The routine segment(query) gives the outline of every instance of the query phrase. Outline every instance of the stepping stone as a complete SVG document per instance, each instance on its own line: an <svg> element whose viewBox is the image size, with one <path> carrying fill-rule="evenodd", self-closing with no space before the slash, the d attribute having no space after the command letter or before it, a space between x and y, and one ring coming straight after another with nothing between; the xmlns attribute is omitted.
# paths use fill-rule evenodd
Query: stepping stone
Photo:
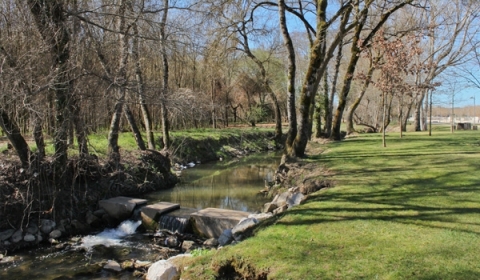
<svg viewBox="0 0 480 280"><path fill-rule="evenodd" d="M148 205L141 208L141 213L142 223L146 229L151 230L155 230L158 226L158 221L161 215L172 211L180 208L180 205L178 204L167 202L159 202L154 204Z"/></svg>
<svg viewBox="0 0 480 280"><path fill-rule="evenodd" d="M194 232L199 235L208 238L218 238L222 234L224 230L233 228L236 225L243 219L248 217L250 213L246 212L226 209L211 208L207 208L196 212L191 215L193 224L192 224Z"/></svg>
<svg viewBox="0 0 480 280"><path fill-rule="evenodd" d="M119 197L109 198L111 199L103 200L99 201L99 207L105 210L105 211L109 216L121 221L125 220L131 217L134 209L138 206L145 205L148 201L145 199L140 199L120 196Z"/></svg>

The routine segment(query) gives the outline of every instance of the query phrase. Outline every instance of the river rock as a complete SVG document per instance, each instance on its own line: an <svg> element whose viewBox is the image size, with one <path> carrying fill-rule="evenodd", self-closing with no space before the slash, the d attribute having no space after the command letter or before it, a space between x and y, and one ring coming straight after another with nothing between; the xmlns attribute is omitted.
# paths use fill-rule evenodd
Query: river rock
<svg viewBox="0 0 480 280"><path fill-rule="evenodd" d="M90 211L88 211L86 215L86 223L92 227L97 227L101 226L101 219L95 215Z"/></svg>
<svg viewBox="0 0 480 280"><path fill-rule="evenodd" d="M104 214L107 214L105 210L103 209L99 209L93 212L93 213L96 217L101 218L102 218Z"/></svg>
<svg viewBox="0 0 480 280"><path fill-rule="evenodd" d="M119 263L113 260L108 260L107 264L103 268L107 270L119 272L122 271L122 268Z"/></svg>
<svg viewBox="0 0 480 280"><path fill-rule="evenodd" d="M160 260L151 265L148 271L146 278L148 280L176 280L180 278L180 277L179 273L177 269L171 262L164 260Z"/></svg>
<svg viewBox="0 0 480 280"><path fill-rule="evenodd" d="M134 269L134 260L125 260L127 261L123 261L121 265L121 268L125 270L132 269Z"/></svg>
<svg viewBox="0 0 480 280"><path fill-rule="evenodd" d="M56 224L54 221L46 219L42 219L40 222L40 229L42 233L47 234L48 234L55 228Z"/></svg>
<svg viewBox="0 0 480 280"><path fill-rule="evenodd" d="M233 241L234 237L233 239L232 229L227 229L223 231L223 232L218 239L218 242L220 246L224 246L229 244Z"/></svg>
<svg viewBox="0 0 480 280"><path fill-rule="evenodd" d="M11 239L13 243L17 243L21 241L22 239L23 241L23 231L20 229L16 231L15 232L12 236Z"/></svg>
<svg viewBox="0 0 480 280"><path fill-rule="evenodd" d="M36 238L38 242L42 242L43 240L43 238L41 234L40 233L36 235Z"/></svg>
<svg viewBox="0 0 480 280"><path fill-rule="evenodd" d="M17 260L16 258L12 256L7 256L9 257L4 257L1 259L0 260L0 264L4 264L11 263L15 262Z"/></svg>
<svg viewBox="0 0 480 280"><path fill-rule="evenodd" d="M26 232L29 234L34 235L38 232L39 229L37 225L32 223L33 224L31 224L26 228Z"/></svg>
<svg viewBox="0 0 480 280"><path fill-rule="evenodd" d="M88 232L89 229L88 226L82 223L77 220L72 220L71 223L71 225L76 232L77 233L84 233Z"/></svg>
<svg viewBox="0 0 480 280"><path fill-rule="evenodd" d="M260 222L261 221L265 220L271 217L273 217L273 213L272 215L271 211L269 211L265 213L251 214L247 217L249 218L253 218ZM274 210L273 208L272 211Z"/></svg>
<svg viewBox="0 0 480 280"><path fill-rule="evenodd" d="M254 218L247 218L239 222L234 228L233 226L232 232L233 238L237 241L241 241L243 238L244 232L249 229L255 226L258 222L258 220Z"/></svg>
<svg viewBox="0 0 480 280"><path fill-rule="evenodd" d="M299 192L293 194L287 199L287 203L289 208L292 207L299 205L306 199L306 196L303 194Z"/></svg>
<svg viewBox="0 0 480 280"><path fill-rule="evenodd" d="M134 268L136 269L140 269L149 267L152 263L153 262L148 261L144 261L136 260L134 264Z"/></svg>
<svg viewBox="0 0 480 280"><path fill-rule="evenodd" d="M292 195L292 193L288 191L277 195L276 195L272 202L273 203L277 205L279 207L283 207L281 206L287 205L288 201L288 200Z"/></svg>
<svg viewBox="0 0 480 280"><path fill-rule="evenodd" d="M166 239L165 237L164 246L171 248L176 248L180 246L180 242L177 237L173 236L168 236Z"/></svg>
<svg viewBox="0 0 480 280"><path fill-rule="evenodd" d="M288 205L284 205L280 207L279 207L273 211L273 214L276 215L281 213L287 210L288 209Z"/></svg>
<svg viewBox="0 0 480 280"><path fill-rule="evenodd" d="M266 203L263 208L263 211L261 211L265 213L272 212L277 208L279 207L274 203L269 202L271 203Z"/></svg>
<svg viewBox="0 0 480 280"><path fill-rule="evenodd" d="M184 242L183 240L182 247L182 251L187 252L189 252L197 248L198 247L194 241L189 240L185 240Z"/></svg>
<svg viewBox="0 0 480 280"><path fill-rule="evenodd" d="M28 242L32 242L36 240L36 238L33 234L27 233L23 238L24 241Z"/></svg>
<svg viewBox="0 0 480 280"><path fill-rule="evenodd" d="M49 237L55 239L57 239L62 236L62 232L59 230L52 230L54 231L50 232Z"/></svg>
<svg viewBox="0 0 480 280"><path fill-rule="evenodd" d="M10 238L15 232L15 230L13 229L10 229L0 232L0 241L4 241Z"/></svg>
<svg viewBox="0 0 480 280"><path fill-rule="evenodd" d="M217 239L215 238L210 238L206 240L205 240L203 244L203 245L211 247L215 247L219 245L219 243Z"/></svg>

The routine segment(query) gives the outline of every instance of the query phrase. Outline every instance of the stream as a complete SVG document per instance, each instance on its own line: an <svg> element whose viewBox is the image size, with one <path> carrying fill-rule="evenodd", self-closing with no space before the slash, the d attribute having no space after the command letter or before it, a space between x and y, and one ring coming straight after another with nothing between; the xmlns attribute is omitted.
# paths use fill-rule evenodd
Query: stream
<svg viewBox="0 0 480 280"><path fill-rule="evenodd" d="M120 263L127 260L134 260L155 262L167 253L154 243L151 238L144 234L135 232L141 222L127 220L114 229L107 229L97 234L74 238L63 247L59 248L54 245L18 252L11 256L5 256L0 263L0 279L93 279L141 279L130 271L115 272L104 269L99 263L106 260L115 260ZM237 210L251 212L259 212L269 199L258 193L264 186L264 180L272 181L280 160L280 155L272 153L259 153L243 158L220 162L201 164L195 163L194 167L188 167L181 172L181 182L172 189L151 193L138 198L146 198L150 204L160 201L178 203L184 208L191 208L202 209L210 207Z"/></svg>

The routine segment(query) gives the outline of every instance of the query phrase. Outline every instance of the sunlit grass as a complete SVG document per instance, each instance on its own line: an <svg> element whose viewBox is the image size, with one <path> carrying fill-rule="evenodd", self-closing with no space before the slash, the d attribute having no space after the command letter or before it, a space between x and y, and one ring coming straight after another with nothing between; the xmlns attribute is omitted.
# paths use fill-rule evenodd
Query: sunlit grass
<svg viewBox="0 0 480 280"><path fill-rule="evenodd" d="M337 186L313 194L305 204L290 210L272 226L262 229L256 236L237 245L222 249L208 259L197 261L206 264L200 268L194 266L186 277L204 275L210 279L213 272L208 270L227 260L241 260L255 267L257 271L267 271L270 279L476 279L480 273L478 254L480 250L480 164L480 131L457 131L453 134L447 129L435 129L432 137L424 132L419 133L409 132L401 140L396 133L390 133L387 138L387 148L382 148L381 136L376 134L363 135L323 146L317 143L312 144L309 151L318 151L322 148L326 149L323 153L311 154L307 160L328 166L334 175L326 177L335 182Z"/></svg>
<svg viewBox="0 0 480 280"><path fill-rule="evenodd" d="M201 140L210 139L217 140L231 136L244 135L248 135L257 132L273 131L271 128L267 128L257 127L253 128L249 127L243 127L241 128L232 128L222 129L204 128L183 130L171 131L170 136L171 140L179 139L177 143L181 143L181 139L187 138L197 140ZM88 137L88 144L89 152L98 156L99 157L104 157L107 155L108 143L108 131L98 131L97 133L89 134ZM131 151L138 150L138 146L132 133L128 131L119 133L118 145L119 145L121 151ZM53 139L45 134L46 154L49 155L53 155L55 151ZM69 146L68 153L70 157L78 154L78 144L75 137L73 145ZM161 146L162 134L159 132L155 132L154 137L156 149L160 150ZM5 141L0 141L0 152L6 150L8 142L5 137ZM33 152L37 152L37 147L34 141L32 140L28 142L30 148ZM146 143L146 135L142 132L143 139Z"/></svg>

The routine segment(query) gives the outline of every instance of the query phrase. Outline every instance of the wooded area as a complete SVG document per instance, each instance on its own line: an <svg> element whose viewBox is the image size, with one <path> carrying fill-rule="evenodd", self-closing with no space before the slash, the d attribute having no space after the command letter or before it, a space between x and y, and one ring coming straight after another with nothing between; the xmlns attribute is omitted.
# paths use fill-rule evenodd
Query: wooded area
<svg viewBox="0 0 480 280"><path fill-rule="evenodd" d="M353 133L357 124L376 132L384 131L392 124L405 131L408 119L413 116L416 131L425 130L429 100L435 89L451 79L458 79L450 70L471 77L479 61L477 56L480 3L476 1L381 0L245 1L100 0L96 1L70 0L3 0L0 5L0 106L2 134L8 138L24 166L45 158L45 138L52 139L55 146L54 160L60 172L66 165L68 158L67 148L75 143L80 158L89 156L88 134L108 130L109 160L113 163L120 162L119 131L130 130L134 133L139 150L170 148L169 130L207 127L222 128L240 123L254 126L260 122L275 122L276 138L289 156L304 156L307 143L313 135L339 140L343 137L339 126L346 120L348 133ZM34 154L26 139L32 137L37 147ZM287 134L286 143L280 143L282 132ZM288 132L281 131L284 122L288 122ZM161 131L161 138L155 140L154 131Z"/></svg>

